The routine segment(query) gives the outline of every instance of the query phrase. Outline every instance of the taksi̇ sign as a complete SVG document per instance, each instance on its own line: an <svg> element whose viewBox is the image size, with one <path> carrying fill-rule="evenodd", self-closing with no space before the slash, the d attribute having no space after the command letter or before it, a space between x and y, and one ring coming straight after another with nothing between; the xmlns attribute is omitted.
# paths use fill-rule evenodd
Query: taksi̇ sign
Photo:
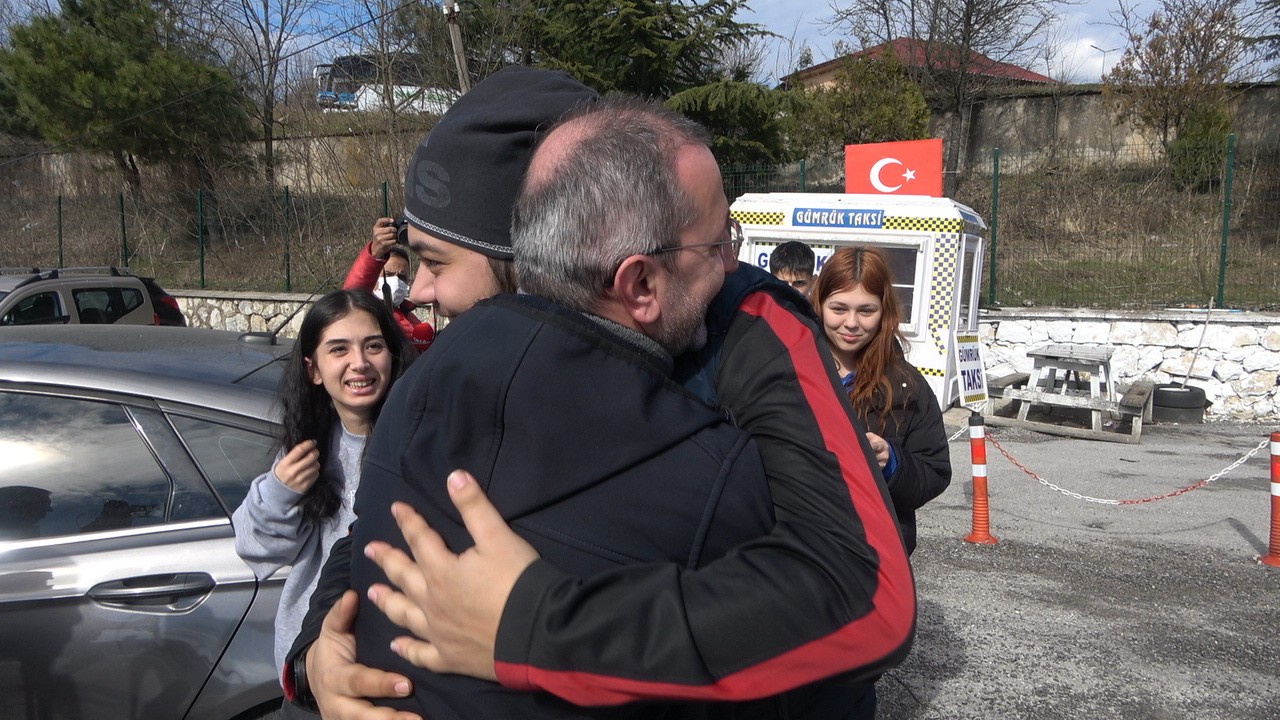
<svg viewBox="0 0 1280 720"><path fill-rule="evenodd" d="M989 399L985 370L982 358L981 345L977 333L964 333L956 332L954 344L960 404L977 412Z"/></svg>

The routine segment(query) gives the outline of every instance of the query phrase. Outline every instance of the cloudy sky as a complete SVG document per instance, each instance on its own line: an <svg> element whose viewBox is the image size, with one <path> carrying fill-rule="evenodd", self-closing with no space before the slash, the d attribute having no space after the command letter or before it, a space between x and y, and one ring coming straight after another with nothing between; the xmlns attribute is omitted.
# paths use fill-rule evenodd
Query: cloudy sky
<svg viewBox="0 0 1280 720"><path fill-rule="evenodd" d="M1058 79L1078 82L1098 82L1103 71L1120 59L1124 44L1122 34L1114 28L1106 26L1109 11L1115 8L1116 0L1098 2L1090 1L1075 5L1062 5L1059 9L1060 18L1057 44L1061 47L1059 68L1032 67ZM784 39L774 41L774 52L765 64L769 84L791 71L793 58L789 40L794 37L796 51L806 43L811 47L815 63L832 59L834 41L839 37L826 29L825 22L831 15L828 0L749 0L750 10L741 15L742 20L760 23ZM1156 0L1139 0L1133 3L1144 16L1157 6ZM1058 77L1065 72L1069 77Z"/></svg>

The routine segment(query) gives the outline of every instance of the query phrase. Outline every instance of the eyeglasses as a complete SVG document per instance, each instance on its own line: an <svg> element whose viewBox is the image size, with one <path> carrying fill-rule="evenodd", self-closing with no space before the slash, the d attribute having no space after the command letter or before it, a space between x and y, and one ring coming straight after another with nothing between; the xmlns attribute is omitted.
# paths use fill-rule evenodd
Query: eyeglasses
<svg viewBox="0 0 1280 720"><path fill-rule="evenodd" d="M662 248L646 254L650 256L656 256L667 253L696 248L720 248L720 252L724 252L725 246L731 246L736 253L744 238L739 222L734 219L730 219L726 228L729 236L728 240L664 248Z"/></svg>
<svg viewBox="0 0 1280 720"><path fill-rule="evenodd" d="M737 241L732 239L731 240L719 241L707 243L701 243L689 245L682 245L674 247L663 248L646 253L648 256L656 256L668 253L699 248L721 248L728 246L736 245Z"/></svg>

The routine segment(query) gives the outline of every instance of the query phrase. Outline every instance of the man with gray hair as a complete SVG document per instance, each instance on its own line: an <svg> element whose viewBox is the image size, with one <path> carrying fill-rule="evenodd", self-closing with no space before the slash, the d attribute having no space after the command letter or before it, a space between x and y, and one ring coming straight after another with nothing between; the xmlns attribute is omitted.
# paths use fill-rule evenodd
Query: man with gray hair
<svg viewBox="0 0 1280 720"><path fill-rule="evenodd" d="M914 597L909 568L883 485L871 465L861 428L855 423L809 303L767 273L731 261L732 232L719 175L705 145L692 143L675 120L652 121L643 129L628 126L630 106L598 106L580 110L547 135L535 154L514 213L515 255L524 288L553 296L570 288L585 290L565 303L582 305L625 274L609 272L621 256L649 244L648 256L664 256L678 268L721 259L733 268L706 314L705 347L698 336L676 363L676 375L687 389L724 409L759 445L778 522L771 531L706 566L681 568L668 563L623 564L588 576L535 552L505 525L473 481L451 475L449 494L476 545L460 554L444 528L444 542L413 513L403 508L396 517L414 551L414 559L379 542L365 548L403 594L381 584L372 589L373 603L419 639L397 638L395 653L429 670L497 680L506 688L544 691L583 706L677 699L740 701L787 693L755 707L733 707L736 714L765 710L786 717L869 717L859 686L844 683L873 676L904 657L913 627ZM598 161L614 145L676 147L675 203L661 203L667 191L648 182L651 170L634 164L626 172ZM577 239L573 249L592 248L599 264L553 252L566 235ZM639 513L659 483L630 499ZM581 445L565 463L605 451ZM615 419L644 410L619 401ZM653 206L667 205L677 212L661 221ZM705 241L673 244L671 228L680 228L679 237ZM694 284L682 290L687 297L703 298ZM633 243L625 250L611 251L612 243Z"/></svg>
<svg viewBox="0 0 1280 720"><path fill-rule="evenodd" d="M702 347L706 340L705 310L722 284L724 271L736 268L728 256L728 204L719 185L684 186L671 170L679 168L719 182L718 166L707 148L710 138L702 127L678 114L638 100L618 98L569 116L535 156L513 214L513 245L522 290L585 312L598 313L602 304L610 301L615 272L626 264L628 256L649 256L673 273L671 291L666 299L667 317L652 325L650 335L677 356ZM688 255L679 254L681 234L690 230L706 241ZM695 258L704 266L678 272L688 258Z"/></svg>
<svg viewBox="0 0 1280 720"><path fill-rule="evenodd" d="M541 556L563 571L588 576L630 563L665 562L688 568L703 566L736 546L767 533L773 522L768 486L755 445L718 410L684 391L670 379L675 356L705 342L704 314L730 267L727 205L716 164L698 127L661 108L626 102L567 122L584 133L568 156L545 156L552 162L587 152L591 172L628 180L633 199L589 194L583 173L532 172L516 221L516 269L529 295L500 295L481 302L455 319L390 394L368 448L356 505L355 546L380 541L406 547L387 508L400 501L423 513L455 552L472 543L440 479L459 467L472 474L504 516ZM407 664L390 649L401 631L371 605L360 610L355 628L357 659L367 665L401 672L413 680L413 696L389 703L436 720L472 717L564 718L584 715L567 701L503 688L463 676L428 673ZM608 717L703 717L716 707L673 702L616 708ZM364 591L386 579L375 564L356 554L352 559L352 587Z"/></svg>

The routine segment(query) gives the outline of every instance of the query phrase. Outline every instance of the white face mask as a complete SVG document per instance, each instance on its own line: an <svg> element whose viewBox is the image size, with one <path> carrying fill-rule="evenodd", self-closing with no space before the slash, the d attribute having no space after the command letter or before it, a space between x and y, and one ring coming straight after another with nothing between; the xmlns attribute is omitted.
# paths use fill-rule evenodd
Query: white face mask
<svg viewBox="0 0 1280 720"><path fill-rule="evenodd" d="M382 281L377 283L372 294L382 300L384 283L389 287L391 296L390 300L393 307L399 307L405 300L409 291L409 286L407 282L398 276L388 276L382 278Z"/></svg>

